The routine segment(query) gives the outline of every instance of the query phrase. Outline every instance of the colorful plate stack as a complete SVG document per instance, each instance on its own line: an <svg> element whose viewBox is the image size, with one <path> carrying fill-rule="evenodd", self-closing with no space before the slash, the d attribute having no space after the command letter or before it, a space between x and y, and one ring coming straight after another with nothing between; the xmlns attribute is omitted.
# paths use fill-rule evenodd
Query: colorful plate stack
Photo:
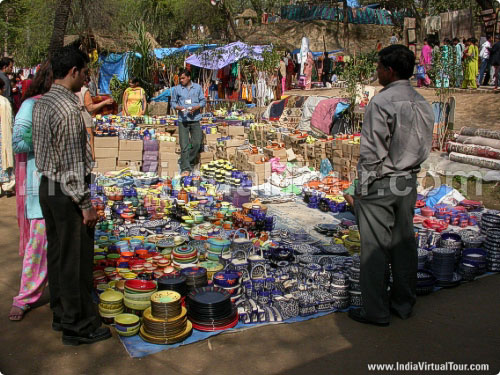
<svg viewBox="0 0 500 375"><path fill-rule="evenodd" d="M183 297L187 296L188 290L186 283L186 277L182 275L165 275L157 279L158 289L159 291L166 290L172 290L178 292Z"/></svg>
<svg viewBox="0 0 500 375"><path fill-rule="evenodd" d="M150 299L152 295L157 289L157 285L153 281L139 280L126 280L124 288L124 302L125 306L129 309L129 312L133 312L135 314L140 315L146 308L150 307Z"/></svg>
<svg viewBox="0 0 500 375"><path fill-rule="evenodd" d="M186 304L189 312L188 316L193 325L193 328L200 331L212 332L232 328L238 324L238 317L237 310L231 302L231 295L226 291L220 288L214 287L204 287L198 288L189 293L186 299Z"/></svg>
<svg viewBox="0 0 500 375"><path fill-rule="evenodd" d="M198 260L198 251L190 246L188 245L182 245L177 247L173 250L171 255L172 259L174 265L180 268L184 268L188 267L193 264L196 264Z"/></svg>
<svg viewBox="0 0 500 375"><path fill-rule="evenodd" d="M143 324L140 330L140 335L143 340L155 344L172 344L183 341L191 334L193 328L191 323L187 318L187 310L181 304L181 295L173 291L166 290L154 293L151 297L151 307L146 309L143 314Z"/></svg>
<svg viewBox="0 0 500 375"><path fill-rule="evenodd" d="M117 315L114 319L115 323L115 329L118 334L122 336L131 336L135 335L139 332L140 326L140 318L133 314L124 313L126 314L121 314Z"/></svg>
<svg viewBox="0 0 500 375"><path fill-rule="evenodd" d="M181 270L181 275L186 276L186 284L190 292L196 288L207 286L208 282L207 275L207 268L199 267L191 267L185 268Z"/></svg>
<svg viewBox="0 0 500 375"><path fill-rule="evenodd" d="M122 314L124 309L123 304L124 297L122 293L109 289L104 292L100 294L99 312L101 317L105 323L112 323L116 315Z"/></svg>

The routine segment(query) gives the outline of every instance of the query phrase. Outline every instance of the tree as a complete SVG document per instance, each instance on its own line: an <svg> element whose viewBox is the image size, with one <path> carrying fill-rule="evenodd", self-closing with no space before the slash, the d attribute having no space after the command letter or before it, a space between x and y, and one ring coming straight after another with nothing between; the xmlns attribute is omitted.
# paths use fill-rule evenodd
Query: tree
<svg viewBox="0 0 500 375"><path fill-rule="evenodd" d="M52 36L49 47L49 56L55 52L55 51L64 46L64 37L65 35L69 17L70 16L72 0L59 0L58 6L55 13Z"/></svg>

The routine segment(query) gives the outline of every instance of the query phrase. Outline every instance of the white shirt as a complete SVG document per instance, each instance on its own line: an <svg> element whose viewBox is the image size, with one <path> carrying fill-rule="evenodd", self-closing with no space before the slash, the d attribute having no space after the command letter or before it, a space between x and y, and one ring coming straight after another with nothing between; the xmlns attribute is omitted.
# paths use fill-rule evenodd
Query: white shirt
<svg viewBox="0 0 500 375"><path fill-rule="evenodd" d="M490 56L490 52L488 48L491 48L491 43L488 41L486 41L481 47L480 55L479 56L483 59L489 59Z"/></svg>

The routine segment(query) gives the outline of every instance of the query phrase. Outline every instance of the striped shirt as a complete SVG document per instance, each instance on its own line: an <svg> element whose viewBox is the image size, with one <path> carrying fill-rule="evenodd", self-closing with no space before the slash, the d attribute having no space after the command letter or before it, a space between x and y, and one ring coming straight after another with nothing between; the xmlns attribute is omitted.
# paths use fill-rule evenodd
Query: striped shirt
<svg viewBox="0 0 500 375"><path fill-rule="evenodd" d="M91 208L90 191L85 179L91 172L93 159L91 148L81 113L79 100L75 94L61 85L53 84L51 90L38 100L33 109L33 144L36 166L42 175L61 184L63 189L82 210Z"/></svg>

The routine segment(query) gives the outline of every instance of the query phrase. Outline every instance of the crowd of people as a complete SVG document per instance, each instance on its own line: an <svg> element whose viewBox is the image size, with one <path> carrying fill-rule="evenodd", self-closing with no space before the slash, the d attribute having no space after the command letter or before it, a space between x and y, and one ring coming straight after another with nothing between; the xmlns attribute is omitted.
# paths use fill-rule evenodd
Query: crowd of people
<svg viewBox="0 0 500 375"><path fill-rule="evenodd" d="M482 44L475 38L464 39L461 41L457 38L444 40L442 46L437 40L425 39L420 55L419 63L417 67L417 86L453 87L467 89L475 89L481 86L494 86L494 90L498 90L500 67L500 41L493 44L493 37L489 34Z"/></svg>

